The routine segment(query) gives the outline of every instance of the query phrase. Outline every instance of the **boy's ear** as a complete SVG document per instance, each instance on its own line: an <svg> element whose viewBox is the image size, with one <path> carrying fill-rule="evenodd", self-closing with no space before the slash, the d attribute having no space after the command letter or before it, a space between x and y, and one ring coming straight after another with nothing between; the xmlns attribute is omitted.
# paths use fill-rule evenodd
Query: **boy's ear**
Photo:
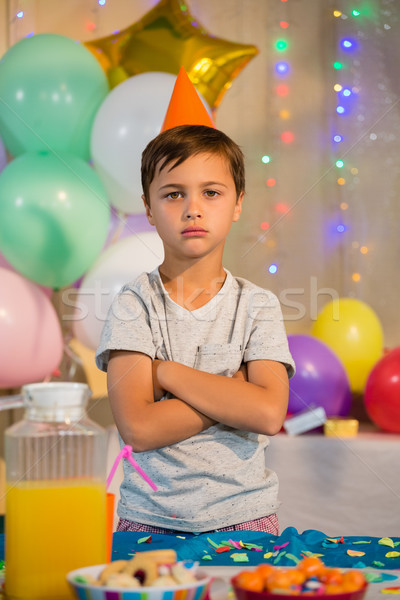
<svg viewBox="0 0 400 600"><path fill-rule="evenodd" d="M235 222L239 220L242 209L242 204L244 196L244 192L242 191L239 196L236 203L234 210L234 212L232 221Z"/></svg>
<svg viewBox="0 0 400 600"><path fill-rule="evenodd" d="M147 218L150 224L153 225L154 225L152 214L150 207L146 201L146 200L144 193L141 197L143 201Z"/></svg>

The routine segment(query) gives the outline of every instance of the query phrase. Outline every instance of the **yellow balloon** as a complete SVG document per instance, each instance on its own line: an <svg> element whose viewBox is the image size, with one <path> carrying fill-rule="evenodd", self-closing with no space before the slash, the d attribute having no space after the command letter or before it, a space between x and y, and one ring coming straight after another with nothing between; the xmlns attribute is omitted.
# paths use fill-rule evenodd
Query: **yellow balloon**
<svg viewBox="0 0 400 600"><path fill-rule="evenodd" d="M312 328L311 333L329 346L342 362L349 376L351 390L356 393L362 393L369 375L373 367L383 354L383 332L381 324L375 312L365 303L359 300L350 298L341 298L327 304L319 314Z"/></svg>
<svg viewBox="0 0 400 600"><path fill-rule="evenodd" d="M254 56L258 54L257 46L236 43L210 35L189 11L187 4L177 0L161 0L156 6L142 17L139 21L116 33L84 44L98 60L108 77L111 88L130 76L150 71L167 72L177 75L182 65L192 82L211 108L215 109L220 103L224 94L231 85L233 80Z"/></svg>

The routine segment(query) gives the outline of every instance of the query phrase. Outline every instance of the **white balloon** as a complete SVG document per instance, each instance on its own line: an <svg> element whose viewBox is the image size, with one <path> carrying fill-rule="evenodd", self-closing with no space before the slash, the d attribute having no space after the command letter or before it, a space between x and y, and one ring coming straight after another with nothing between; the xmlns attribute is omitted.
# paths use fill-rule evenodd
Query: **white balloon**
<svg viewBox="0 0 400 600"><path fill-rule="evenodd" d="M96 114L91 135L91 152L94 166L107 191L110 203L116 208L128 214L142 213L144 210L141 198L142 193L140 168L142 152L149 141L159 134L167 111L176 79L175 75L163 72L146 72L129 78L114 88L107 96ZM209 114L210 110L205 100L199 95Z"/></svg>
<svg viewBox="0 0 400 600"><path fill-rule="evenodd" d="M99 343L101 333L108 311L114 297L120 290L124 284L134 280L143 272L150 272L163 262L164 251L161 239L156 231L137 233L111 245L101 254L92 268L86 274L80 287L75 304L75 310L72 316L74 336L82 343L89 348L96 349Z"/></svg>

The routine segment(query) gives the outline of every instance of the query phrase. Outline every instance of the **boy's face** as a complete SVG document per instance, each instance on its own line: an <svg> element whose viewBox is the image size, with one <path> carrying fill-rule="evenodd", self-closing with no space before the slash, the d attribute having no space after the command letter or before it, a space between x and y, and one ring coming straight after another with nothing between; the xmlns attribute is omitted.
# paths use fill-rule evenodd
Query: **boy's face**
<svg viewBox="0 0 400 600"><path fill-rule="evenodd" d="M171 170L171 165L167 165L160 173L156 168L156 174L150 185L149 192L150 207L145 204L147 216L150 224L154 225L163 241L166 257L174 257L178 259L197 258L216 252L222 255L224 244L232 223L240 218L243 195L242 192L237 200L235 185L227 160L218 154L201 153L190 157L178 166Z"/></svg>

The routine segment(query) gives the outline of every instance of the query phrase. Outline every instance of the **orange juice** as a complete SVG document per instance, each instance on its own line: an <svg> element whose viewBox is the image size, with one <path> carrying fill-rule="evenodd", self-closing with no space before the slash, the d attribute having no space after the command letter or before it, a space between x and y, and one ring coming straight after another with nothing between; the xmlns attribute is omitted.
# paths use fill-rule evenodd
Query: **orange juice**
<svg viewBox="0 0 400 600"><path fill-rule="evenodd" d="M5 586L7 600L38 600L53 599L62 600L75 598L66 580L66 574L74 568L106 563L106 497L105 484L93 479L83 478L81 479L38 481L24 481L7 487L6 504L6 571Z"/></svg>

